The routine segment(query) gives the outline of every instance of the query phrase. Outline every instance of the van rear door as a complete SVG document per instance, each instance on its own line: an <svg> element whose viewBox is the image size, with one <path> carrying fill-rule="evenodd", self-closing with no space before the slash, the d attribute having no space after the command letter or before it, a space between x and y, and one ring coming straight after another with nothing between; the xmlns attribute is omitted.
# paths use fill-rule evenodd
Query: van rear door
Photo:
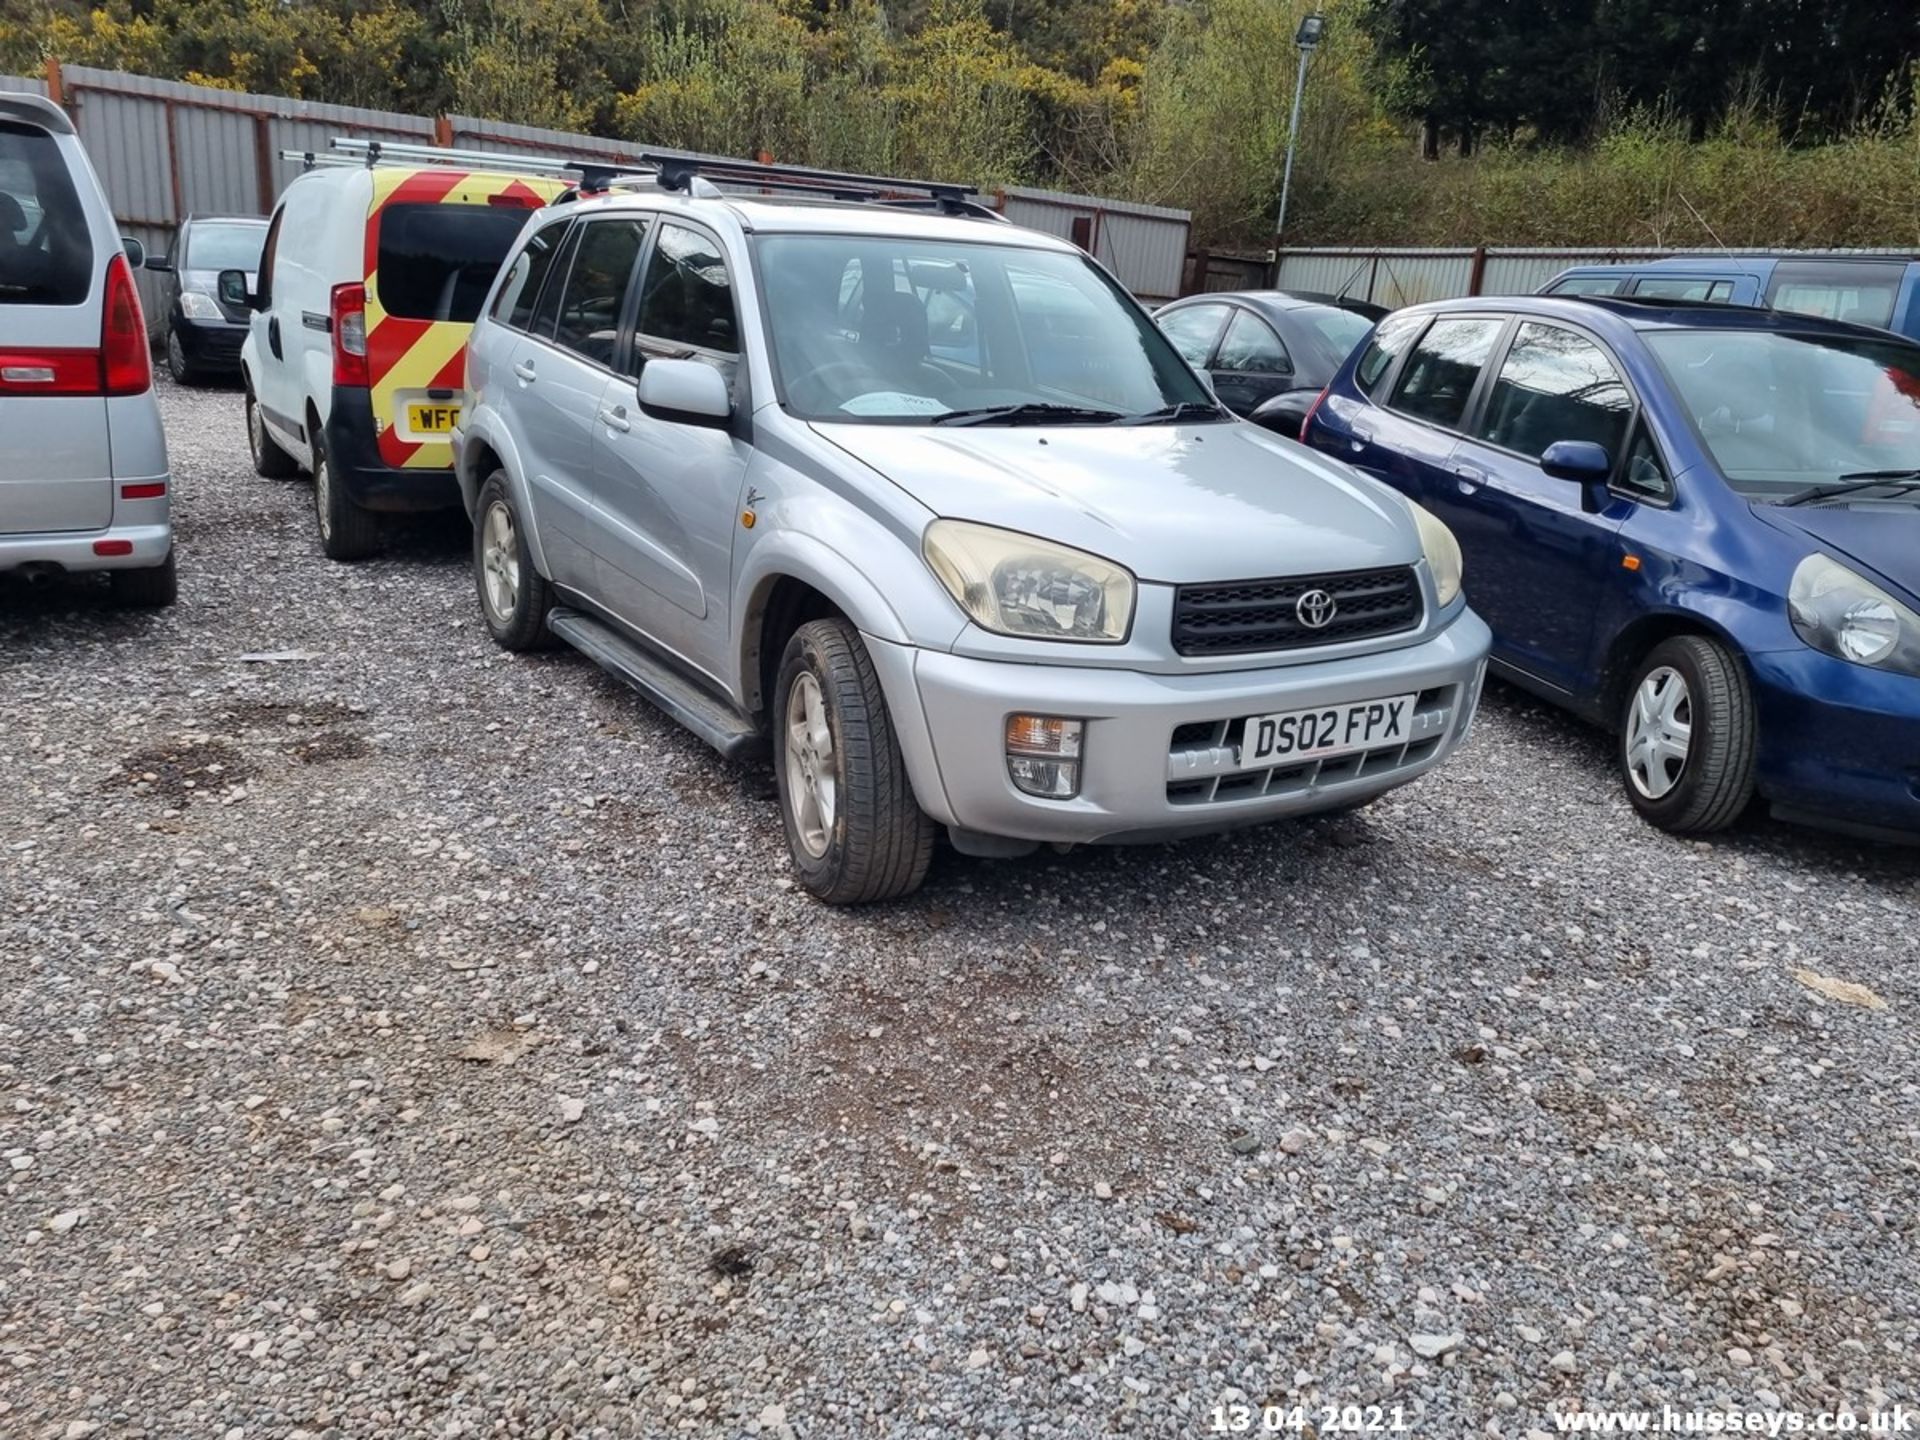
<svg viewBox="0 0 1920 1440"><path fill-rule="evenodd" d="M32 97L0 97L0 534L86 531L105 528L113 513L112 461L102 362L104 281L109 256L97 252L90 216L76 181L92 188L92 174L69 164L80 159L70 125Z"/></svg>

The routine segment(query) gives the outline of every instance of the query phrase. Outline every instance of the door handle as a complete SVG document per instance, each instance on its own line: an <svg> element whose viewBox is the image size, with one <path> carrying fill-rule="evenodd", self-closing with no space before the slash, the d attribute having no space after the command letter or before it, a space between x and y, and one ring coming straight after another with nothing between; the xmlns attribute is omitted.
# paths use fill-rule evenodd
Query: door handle
<svg viewBox="0 0 1920 1440"><path fill-rule="evenodd" d="M598 419L610 429L622 433L630 432L631 426L624 406L618 406L611 409L602 406L598 413Z"/></svg>
<svg viewBox="0 0 1920 1440"><path fill-rule="evenodd" d="M529 384L534 382L536 378L536 371L532 361L527 361L516 364L512 367L514 375L522 382Z"/></svg>
<svg viewBox="0 0 1920 1440"><path fill-rule="evenodd" d="M1471 494L1490 480L1489 473L1475 465L1463 463L1454 463L1447 466L1448 471L1455 476L1458 488L1462 494Z"/></svg>

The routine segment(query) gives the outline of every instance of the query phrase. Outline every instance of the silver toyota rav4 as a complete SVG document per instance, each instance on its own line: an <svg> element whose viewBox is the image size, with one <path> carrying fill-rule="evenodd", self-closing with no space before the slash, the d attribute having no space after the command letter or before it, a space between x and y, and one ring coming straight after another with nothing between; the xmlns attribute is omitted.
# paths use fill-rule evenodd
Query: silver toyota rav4
<svg viewBox="0 0 1920 1440"><path fill-rule="evenodd" d="M1461 599L1460 551L1441 523L1357 472L1233 419L1114 279L1071 244L999 222L942 189L924 206L739 197L670 167L663 177L554 205L533 217L469 341L468 406L455 431L457 473L474 525L480 609L495 640L512 650L567 640L727 755L771 744L790 853L805 886L828 902L877 901L920 884L939 828L967 855L1020 855L1043 843L1154 841L1358 805L1437 766L1468 731L1490 635Z"/></svg>

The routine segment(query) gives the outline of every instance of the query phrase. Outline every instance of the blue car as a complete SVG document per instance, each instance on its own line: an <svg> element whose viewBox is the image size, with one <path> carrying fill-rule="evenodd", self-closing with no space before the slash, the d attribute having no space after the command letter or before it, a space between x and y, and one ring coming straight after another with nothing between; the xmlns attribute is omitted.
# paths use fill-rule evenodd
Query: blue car
<svg viewBox="0 0 1920 1440"><path fill-rule="evenodd" d="M1890 329L1920 339L1920 260L1864 254L1762 254L1700 253L1632 263L1578 266L1560 272L1540 290L1543 295L1607 295L1758 306Z"/></svg>
<svg viewBox="0 0 1920 1440"><path fill-rule="evenodd" d="M1920 346L1880 330L1760 309L1615 297L1517 297L1422 304L1390 316L1341 369L1306 422L1304 442L1384 480L1447 522L1464 552L1467 596L1494 631L1494 670L1524 688L1615 730L1626 795L1648 821L1675 832L1708 832L1731 824L1757 795L1784 816L1886 838L1920 838Z"/></svg>

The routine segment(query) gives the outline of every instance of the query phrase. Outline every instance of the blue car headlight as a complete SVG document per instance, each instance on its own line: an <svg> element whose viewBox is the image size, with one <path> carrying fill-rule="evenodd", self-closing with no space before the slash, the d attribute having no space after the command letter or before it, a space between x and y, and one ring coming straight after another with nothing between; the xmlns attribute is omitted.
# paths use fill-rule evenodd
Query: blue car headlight
<svg viewBox="0 0 1920 1440"><path fill-rule="evenodd" d="M1850 663L1920 676L1920 615L1878 586L1825 555L1816 553L1803 560L1794 573L1789 590L1789 613L1794 629L1807 644Z"/></svg>

